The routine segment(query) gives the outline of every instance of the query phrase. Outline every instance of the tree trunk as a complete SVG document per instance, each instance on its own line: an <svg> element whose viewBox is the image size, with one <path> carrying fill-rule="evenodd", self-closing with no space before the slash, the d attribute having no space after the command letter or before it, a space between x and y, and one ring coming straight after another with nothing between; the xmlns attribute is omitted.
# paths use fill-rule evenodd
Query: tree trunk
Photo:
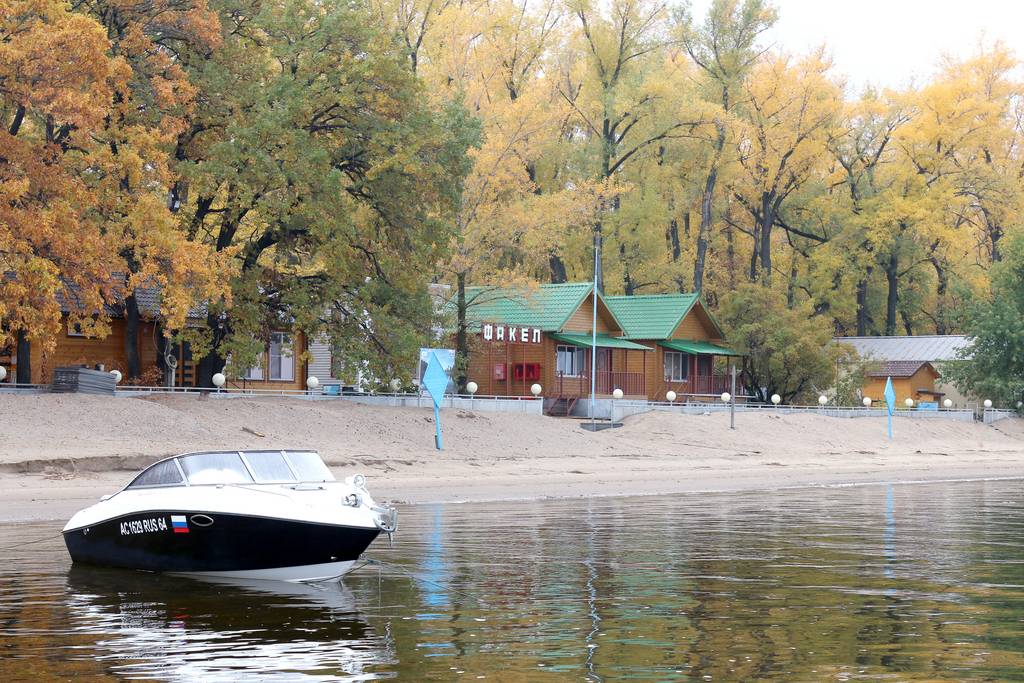
<svg viewBox="0 0 1024 683"><path fill-rule="evenodd" d="M752 242L752 249L749 266L748 277L751 282L755 282L759 279L760 247L760 220L755 218L753 229Z"/></svg>
<svg viewBox="0 0 1024 683"><path fill-rule="evenodd" d="M770 193L766 192L762 194L762 201L760 235L761 278L764 285L769 286L772 278L772 261L771 236L775 218L780 208L781 198L777 197L774 192Z"/></svg>
<svg viewBox="0 0 1024 683"><path fill-rule="evenodd" d="M724 123L720 121L716 123L717 136L714 156L709 169L701 202L701 221L698 234L694 273L694 289L698 294L702 289L706 255L713 217L713 196L717 181L718 167L722 151L725 145L726 131ZM728 112L728 91L726 87L723 91L723 99L724 109Z"/></svg>
<svg viewBox="0 0 1024 683"><path fill-rule="evenodd" d="M727 243L727 259L728 281L730 290L734 290L736 286L736 265L735 242L734 231L731 222L727 222L725 228L725 232Z"/></svg>
<svg viewBox="0 0 1024 683"><path fill-rule="evenodd" d="M141 366L138 343L139 323L139 312L136 298L134 293L125 298L125 339L124 339L127 362L126 374L128 379L133 380L138 378L141 374Z"/></svg>
<svg viewBox="0 0 1024 683"><path fill-rule="evenodd" d="M676 284L676 289L681 293L685 292L685 282L684 277L679 266L679 262L681 255L681 246L679 232L679 223L677 218L673 217L669 222L666 234L669 246L672 266L672 271L677 274L673 278Z"/></svg>
<svg viewBox="0 0 1024 683"><path fill-rule="evenodd" d="M898 291L898 257L895 248L891 254L885 270L888 288L885 330L885 335L890 336L895 334L897 321Z"/></svg>
<svg viewBox="0 0 1024 683"><path fill-rule="evenodd" d="M456 302L457 318L456 341L456 383L459 393L464 393L467 382L469 355L467 329L466 275L461 271L457 276L457 287Z"/></svg>
<svg viewBox="0 0 1024 683"><path fill-rule="evenodd" d="M214 388L212 380L214 374L222 372L225 362L223 357L219 352L219 346L226 336L225 324L218 315L211 312L207 314L207 326L211 333L210 350L199 362L196 371L196 386L203 388ZM184 372L184 359L183 358L177 372Z"/></svg>
<svg viewBox="0 0 1024 683"><path fill-rule="evenodd" d="M559 284L567 282L567 273L565 263L558 254L552 253L549 257L550 278L552 284Z"/></svg>
<svg viewBox="0 0 1024 683"><path fill-rule="evenodd" d="M790 272L787 287L787 307L791 310L795 305L795 300L796 286L798 271L797 253L793 250Z"/></svg>
<svg viewBox="0 0 1024 683"><path fill-rule="evenodd" d="M16 349L17 361L15 382L18 384L32 384L31 367L31 344L26 334L25 330L18 330L16 337Z"/></svg>
<svg viewBox="0 0 1024 683"><path fill-rule="evenodd" d="M936 273L937 279L937 303L935 316L936 334L943 335L948 333L946 318L948 282L948 276L942 265L936 257L932 256L930 260Z"/></svg>
<svg viewBox="0 0 1024 683"><path fill-rule="evenodd" d="M706 255L712 222L713 196L717 178L717 168L712 166L707 177L701 203L701 219L697 237L694 269L693 286L696 293L702 292Z"/></svg>
<svg viewBox="0 0 1024 683"><path fill-rule="evenodd" d="M868 283L866 278L861 280L857 283L856 296L856 302L857 306L856 315L856 331L857 336L866 336L867 332L868 315L867 306L867 297Z"/></svg>

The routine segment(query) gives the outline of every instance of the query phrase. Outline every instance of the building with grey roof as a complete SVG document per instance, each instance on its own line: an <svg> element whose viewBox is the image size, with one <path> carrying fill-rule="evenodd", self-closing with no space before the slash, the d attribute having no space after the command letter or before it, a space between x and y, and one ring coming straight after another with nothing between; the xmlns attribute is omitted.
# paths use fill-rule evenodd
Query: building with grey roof
<svg viewBox="0 0 1024 683"><path fill-rule="evenodd" d="M938 373L942 374L942 364L961 360L960 351L970 345L970 338L964 335L916 335L910 336L836 337L833 342L852 347L860 358L881 363L880 367L869 372L868 377L890 375L896 378L895 369L917 368L926 363L931 364ZM940 376L935 383L935 390L958 406L968 405L973 400L960 393L955 386L942 380Z"/></svg>

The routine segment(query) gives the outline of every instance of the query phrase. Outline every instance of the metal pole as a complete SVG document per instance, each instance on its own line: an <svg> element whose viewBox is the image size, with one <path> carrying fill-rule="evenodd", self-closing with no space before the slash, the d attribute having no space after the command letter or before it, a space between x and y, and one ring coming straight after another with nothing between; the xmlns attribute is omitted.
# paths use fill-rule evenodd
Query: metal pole
<svg viewBox="0 0 1024 683"><path fill-rule="evenodd" d="M591 384L590 411L592 424L592 428L596 429L595 403L596 387L596 332L598 297L598 276L600 241L600 234L595 234L594 251L594 267L593 300L592 335L591 364Z"/></svg>
<svg viewBox="0 0 1024 683"><path fill-rule="evenodd" d="M735 418L736 390L736 370L734 362L730 358L731 387L730 416L730 429L735 429Z"/></svg>

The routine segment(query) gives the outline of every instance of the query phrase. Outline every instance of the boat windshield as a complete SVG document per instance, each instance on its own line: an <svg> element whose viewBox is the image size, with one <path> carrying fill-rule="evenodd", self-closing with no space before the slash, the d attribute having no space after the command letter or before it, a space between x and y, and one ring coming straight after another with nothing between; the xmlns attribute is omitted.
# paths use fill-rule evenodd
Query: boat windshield
<svg viewBox="0 0 1024 683"><path fill-rule="evenodd" d="M316 452L296 451L242 451L238 452L221 452L195 453L165 460L146 469L129 484L128 488L171 486L185 485L185 478L190 485L319 482L336 481L333 475Z"/></svg>
<svg viewBox="0 0 1024 683"><path fill-rule="evenodd" d="M324 482L335 481L334 477L317 452L290 451L286 453L293 468L298 475L300 481L307 482Z"/></svg>
<svg viewBox="0 0 1024 683"><path fill-rule="evenodd" d="M181 485L184 483L179 469L173 459L159 462L145 470L140 474L129 484L129 488L165 486L172 486Z"/></svg>
<svg viewBox="0 0 1024 683"><path fill-rule="evenodd" d="M198 485L207 484L253 484L253 479L238 453L235 453L202 453L189 455L178 458L190 484Z"/></svg>
<svg viewBox="0 0 1024 683"><path fill-rule="evenodd" d="M290 483L298 481L295 474L292 470L281 451L245 451L243 455L258 483Z"/></svg>

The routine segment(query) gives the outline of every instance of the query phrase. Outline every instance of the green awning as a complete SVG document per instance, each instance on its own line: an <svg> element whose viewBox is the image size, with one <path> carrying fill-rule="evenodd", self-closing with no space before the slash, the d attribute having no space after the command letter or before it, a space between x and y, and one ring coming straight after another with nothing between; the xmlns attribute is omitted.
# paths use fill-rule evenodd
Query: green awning
<svg viewBox="0 0 1024 683"><path fill-rule="evenodd" d="M699 354L723 356L742 356L742 354L727 348L706 342L676 339L671 340L663 340L658 343L662 346L671 350L694 354Z"/></svg>
<svg viewBox="0 0 1024 683"><path fill-rule="evenodd" d="M623 349L649 351L654 350L646 346L632 342L622 338L612 337L606 334L599 334L596 336L597 346L604 348ZM593 343L593 339L592 334L586 333L555 333L550 336L558 341L575 346L587 348L592 347Z"/></svg>

